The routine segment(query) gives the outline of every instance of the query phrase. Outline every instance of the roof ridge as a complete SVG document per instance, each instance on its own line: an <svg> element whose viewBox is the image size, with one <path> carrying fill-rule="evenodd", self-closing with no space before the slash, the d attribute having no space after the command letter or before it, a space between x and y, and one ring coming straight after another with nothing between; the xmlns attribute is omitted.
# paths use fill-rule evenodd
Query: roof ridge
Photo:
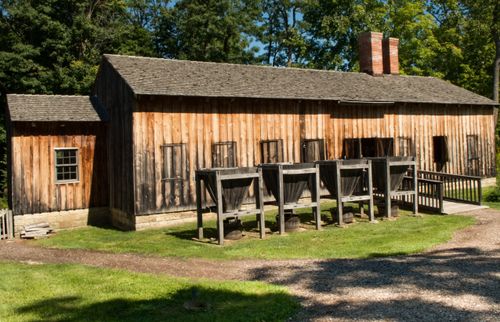
<svg viewBox="0 0 500 322"><path fill-rule="evenodd" d="M102 56L109 57L121 57L135 59L153 60L171 62L200 64L221 65L242 67L251 68L257 68L278 70L297 71L320 72L332 73L347 74L358 74L370 76L372 75L360 72L347 71L331 70L310 68L298 67L275 66L260 64L245 64L239 63L217 62L206 61L188 60L168 58L155 57L139 56L126 55L110 54L105 54Z"/></svg>

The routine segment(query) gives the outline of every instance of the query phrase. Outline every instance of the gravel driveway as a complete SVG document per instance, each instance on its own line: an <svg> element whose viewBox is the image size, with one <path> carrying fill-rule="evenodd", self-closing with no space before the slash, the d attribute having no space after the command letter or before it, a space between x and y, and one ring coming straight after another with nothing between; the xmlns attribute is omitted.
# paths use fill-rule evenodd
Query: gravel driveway
<svg viewBox="0 0 500 322"><path fill-rule="evenodd" d="M112 254L92 251L43 249L22 241L0 242L0 252L5 259L28 262L59 263L78 263L95 266L127 269L133 271L200 278L247 280L258 280L286 286L300 299L303 308L293 320L306 321L316 320L321 321L381 320L398 321L500 321L500 211L485 209L468 215L476 217L479 223L457 233L451 241L419 255L378 258L362 260L289 260L271 261L267 260L215 261L200 259L186 259L160 258L128 254Z"/></svg>

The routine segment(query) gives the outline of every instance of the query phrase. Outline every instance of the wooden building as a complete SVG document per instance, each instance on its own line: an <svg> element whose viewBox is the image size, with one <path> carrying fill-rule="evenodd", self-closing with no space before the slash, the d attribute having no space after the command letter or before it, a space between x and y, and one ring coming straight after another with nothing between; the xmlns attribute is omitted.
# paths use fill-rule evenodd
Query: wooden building
<svg viewBox="0 0 500 322"><path fill-rule="evenodd" d="M102 120L95 124L95 137L107 158L107 167L100 168L101 164L93 167L99 191L107 194L99 203L107 203L112 224L122 229L140 229L165 225L190 216L195 208L194 170L207 167L252 166L261 163L286 161L293 162L390 155L417 155L419 169L491 177L495 175L495 102L436 78L397 75L397 40L382 41L380 33L368 33L361 41L362 74L292 68L281 68L110 55L103 57L92 95L101 102L109 117L105 139L101 134L104 129ZM23 133L11 118L12 170L11 202L17 215L41 212L32 206L49 186L33 176L30 189L39 191L36 195L26 194L21 172L25 164L42 157L29 154L23 157L16 156L26 147L34 144L50 131L50 139L62 140L49 146L48 155L53 158L55 147L80 146L87 138L71 139L62 128L54 125L38 129L29 121L23 123ZM87 203L78 206L90 207L90 201L73 190L72 195L66 194L66 206L78 207L68 198L84 198ZM47 163L46 181L56 181L53 163ZM12 111L12 99L18 96L8 96L9 107ZM43 211L63 209L57 205ZM91 131L86 122L85 131ZM52 200L59 200L50 193Z"/></svg>
<svg viewBox="0 0 500 322"><path fill-rule="evenodd" d="M105 111L96 98L85 96L12 95L8 95L9 169L9 205L15 217L16 232L24 225L49 221L54 228L69 228L108 221L108 186Z"/></svg>

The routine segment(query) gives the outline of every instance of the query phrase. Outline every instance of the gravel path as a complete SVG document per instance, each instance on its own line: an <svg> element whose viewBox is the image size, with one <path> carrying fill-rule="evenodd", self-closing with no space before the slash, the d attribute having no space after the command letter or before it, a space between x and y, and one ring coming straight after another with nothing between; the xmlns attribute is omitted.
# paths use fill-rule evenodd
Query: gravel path
<svg viewBox="0 0 500 322"><path fill-rule="evenodd" d="M300 299L304 309L292 320L307 321L313 320L324 321L381 320L402 321L500 321L500 211L486 209L469 214L477 218L478 224L457 233L451 241L419 255L359 260L287 260L273 261L265 260L217 261L197 259L160 258L129 254L112 254L92 251L47 249L35 247L25 241L0 242L0 252L5 259L32 263L77 263L95 266L126 269L131 271L199 278L246 280L258 280L286 286Z"/></svg>

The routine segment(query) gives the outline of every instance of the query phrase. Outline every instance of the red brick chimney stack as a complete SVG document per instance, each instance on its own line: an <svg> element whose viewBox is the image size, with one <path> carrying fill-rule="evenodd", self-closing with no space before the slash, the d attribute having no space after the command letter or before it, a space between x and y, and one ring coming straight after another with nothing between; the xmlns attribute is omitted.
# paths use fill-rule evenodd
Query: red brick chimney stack
<svg viewBox="0 0 500 322"><path fill-rule="evenodd" d="M382 43L383 34L379 32L364 32L360 34L358 41L359 43L359 48L360 68L361 72L365 72L374 76L378 76L382 75L384 70L383 66L383 62Z"/></svg>
<svg viewBox="0 0 500 322"><path fill-rule="evenodd" d="M393 38L389 37L382 40L383 54L383 58L384 74L388 74L397 75L399 74L399 61L398 52L399 38Z"/></svg>

